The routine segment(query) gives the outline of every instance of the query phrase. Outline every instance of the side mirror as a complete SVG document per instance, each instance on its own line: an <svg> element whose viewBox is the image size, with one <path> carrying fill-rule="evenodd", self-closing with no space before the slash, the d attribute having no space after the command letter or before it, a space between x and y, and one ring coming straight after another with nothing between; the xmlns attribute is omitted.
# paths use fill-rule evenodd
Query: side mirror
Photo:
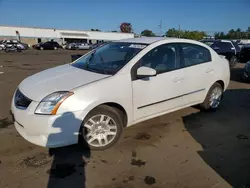
<svg viewBox="0 0 250 188"><path fill-rule="evenodd" d="M137 69L137 76L138 78L142 78L156 76L157 72L156 74L156 70L148 67L143 66Z"/></svg>

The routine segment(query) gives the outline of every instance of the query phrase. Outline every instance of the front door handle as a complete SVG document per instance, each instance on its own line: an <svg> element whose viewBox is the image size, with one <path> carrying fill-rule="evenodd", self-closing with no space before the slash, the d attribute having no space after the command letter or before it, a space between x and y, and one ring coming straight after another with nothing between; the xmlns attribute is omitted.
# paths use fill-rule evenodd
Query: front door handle
<svg viewBox="0 0 250 188"><path fill-rule="evenodd" d="M212 73L213 71L214 70L210 68L206 70L206 73Z"/></svg>

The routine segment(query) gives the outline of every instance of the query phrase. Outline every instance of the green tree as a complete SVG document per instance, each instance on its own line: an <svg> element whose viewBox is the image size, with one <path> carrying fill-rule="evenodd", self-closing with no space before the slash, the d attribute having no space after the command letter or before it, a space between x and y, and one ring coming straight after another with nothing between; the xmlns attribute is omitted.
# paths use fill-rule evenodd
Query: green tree
<svg viewBox="0 0 250 188"><path fill-rule="evenodd" d="M245 31L243 31L243 30L239 28L235 30L236 29L230 29L227 33L219 32L214 33L215 38L218 39L246 39L250 38L250 27L247 27L249 28Z"/></svg>
<svg viewBox="0 0 250 188"><path fill-rule="evenodd" d="M166 33L166 36L169 37L178 37L179 35L178 29L177 31L175 28L171 28L173 29L169 29Z"/></svg>
<svg viewBox="0 0 250 188"><path fill-rule="evenodd" d="M232 39L236 38L236 31L233 29L229 30L229 31L227 35L228 37L226 38Z"/></svg>
<svg viewBox="0 0 250 188"><path fill-rule="evenodd" d="M227 36L223 33L225 32L220 32L220 39L225 39L226 37Z"/></svg>
<svg viewBox="0 0 250 188"><path fill-rule="evenodd" d="M173 29L169 29L166 33L166 36L169 37L178 37L183 38L196 40L200 40L204 37L207 36L205 32L201 31L197 31L181 30L176 30L175 28L171 28Z"/></svg>
<svg viewBox="0 0 250 188"><path fill-rule="evenodd" d="M242 32L241 34L241 30L242 29L238 28L235 33L236 37L236 39L238 39L243 38L241 36Z"/></svg>
<svg viewBox="0 0 250 188"><path fill-rule="evenodd" d="M145 31L144 29L141 33L141 36L145 36L152 37L156 35L150 30L145 29Z"/></svg>
<svg viewBox="0 0 250 188"><path fill-rule="evenodd" d="M246 31L246 38L249 39L250 37L250 27L248 27L248 29Z"/></svg>
<svg viewBox="0 0 250 188"><path fill-rule="evenodd" d="M220 32L215 32L214 35L215 39L219 39L220 37Z"/></svg>

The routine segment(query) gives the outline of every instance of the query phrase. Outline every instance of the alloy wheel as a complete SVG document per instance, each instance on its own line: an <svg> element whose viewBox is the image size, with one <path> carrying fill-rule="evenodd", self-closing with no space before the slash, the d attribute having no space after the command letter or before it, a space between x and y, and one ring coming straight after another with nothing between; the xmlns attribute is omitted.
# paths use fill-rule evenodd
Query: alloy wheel
<svg viewBox="0 0 250 188"><path fill-rule="evenodd" d="M85 135L85 139L87 143L91 146L96 147L102 147L107 145L111 143L114 139L117 133L117 125L116 123L110 116L102 114L98 114L98 115L93 116L87 120L85 124L84 125L85 130L86 128Z"/></svg>
<svg viewBox="0 0 250 188"><path fill-rule="evenodd" d="M212 91L209 99L210 107L213 109L217 108L219 105L221 101L222 93L222 88L218 87L215 87Z"/></svg>

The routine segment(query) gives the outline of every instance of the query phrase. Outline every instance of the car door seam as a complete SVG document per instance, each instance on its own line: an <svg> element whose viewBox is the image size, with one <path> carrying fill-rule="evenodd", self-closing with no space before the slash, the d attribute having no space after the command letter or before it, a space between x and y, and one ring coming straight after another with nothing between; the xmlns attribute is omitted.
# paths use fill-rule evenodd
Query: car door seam
<svg viewBox="0 0 250 188"><path fill-rule="evenodd" d="M188 95L203 91L206 89L204 88L202 89L201 89L187 93L180 95L167 99L163 100L148 104L138 107L137 108L137 109L141 109L146 107L154 105L165 102L171 100L175 99Z"/></svg>

